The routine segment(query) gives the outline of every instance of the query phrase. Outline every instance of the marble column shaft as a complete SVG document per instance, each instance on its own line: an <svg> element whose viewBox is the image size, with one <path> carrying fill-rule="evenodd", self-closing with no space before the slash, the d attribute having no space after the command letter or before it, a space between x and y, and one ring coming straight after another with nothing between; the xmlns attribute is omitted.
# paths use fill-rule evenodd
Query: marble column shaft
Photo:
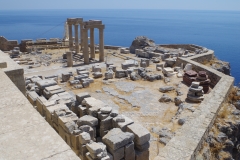
<svg viewBox="0 0 240 160"><path fill-rule="evenodd" d="M81 23L80 26L80 32L81 46L81 50L82 50L84 43L83 29L83 25Z"/></svg>
<svg viewBox="0 0 240 160"><path fill-rule="evenodd" d="M85 64L89 64L89 57L88 42L88 29L83 29L83 40L84 38L83 42L84 44L83 49L84 63Z"/></svg>
<svg viewBox="0 0 240 160"><path fill-rule="evenodd" d="M73 48L73 44L72 31L72 24L68 24L69 36L69 50L71 50L72 52Z"/></svg>
<svg viewBox="0 0 240 160"><path fill-rule="evenodd" d="M70 51L66 53L67 55L67 65L68 67L72 67L73 65L73 60L72 51Z"/></svg>
<svg viewBox="0 0 240 160"><path fill-rule="evenodd" d="M99 61L103 62L104 60L104 39L103 30L101 27L99 30Z"/></svg>
<svg viewBox="0 0 240 160"><path fill-rule="evenodd" d="M78 31L78 26L80 25L76 24L74 25L75 29L75 47L76 53L77 53L81 52L79 50L79 44Z"/></svg>
<svg viewBox="0 0 240 160"><path fill-rule="evenodd" d="M95 58L95 51L94 38L94 28L90 28L90 46L91 56L90 54L91 58Z"/></svg>

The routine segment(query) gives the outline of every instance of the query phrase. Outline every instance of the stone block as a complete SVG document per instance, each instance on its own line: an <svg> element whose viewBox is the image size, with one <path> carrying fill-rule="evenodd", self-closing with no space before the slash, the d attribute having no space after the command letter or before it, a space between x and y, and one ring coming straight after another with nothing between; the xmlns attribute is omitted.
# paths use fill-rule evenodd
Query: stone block
<svg viewBox="0 0 240 160"><path fill-rule="evenodd" d="M94 78L100 78L104 75L100 72L94 72L93 75Z"/></svg>
<svg viewBox="0 0 240 160"><path fill-rule="evenodd" d="M122 147L123 147L129 143L133 142L134 136L132 133L124 132L120 129L119 128L115 128L111 130L102 138L102 141L108 146L106 147L113 149L111 150L116 150ZM111 151L110 153L112 154ZM124 151L124 148L123 149Z"/></svg>
<svg viewBox="0 0 240 160"><path fill-rule="evenodd" d="M110 130L114 127L113 126L112 120L113 118L109 116L105 119L103 120L101 120L100 124L100 128L104 130Z"/></svg>
<svg viewBox="0 0 240 160"><path fill-rule="evenodd" d="M87 108L85 107L80 107L79 114L80 117L84 117L82 116L87 115Z"/></svg>
<svg viewBox="0 0 240 160"><path fill-rule="evenodd" d="M109 153L113 156L113 160L122 160L120 159L124 158L124 147L119 148L115 150L113 150L113 149L108 147L107 149Z"/></svg>
<svg viewBox="0 0 240 160"><path fill-rule="evenodd" d="M128 72L124 70L121 69L117 69L115 73L115 77L117 78L121 78L128 77Z"/></svg>
<svg viewBox="0 0 240 160"><path fill-rule="evenodd" d="M82 81L82 86L85 88L89 87L90 83L89 81L84 81L83 83Z"/></svg>
<svg viewBox="0 0 240 160"><path fill-rule="evenodd" d="M95 107L91 107L90 109L89 107L87 111L88 115L89 115L93 117L98 118L98 116L99 108Z"/></svg>
<svg viewBox="0 0 240 160"><path fill-rule="evenodd" d="M94 158L102 158L106 156L107 154L106 149L106 145L102 144L104 143L98 142L99 143L94 142L92 143L90 143L86 144L86 146L89 152L91 157ZM105 153L105 154L103 153L104 151Z"/></svg>
<svg viewBox="0 0 240 160"><path fill-rule="evenodd" d="M93 108L91 107L99 108L99 110L104 107L105 107L109 106L100 100L96 99L92 97L87 97L89 98L85 98L84 100L87 107L88 108Z"/></svg>
<svg viewBox="0 0 240 160"><path fill-rule="evenodd" d="M107 118L109 115L110 114L104 114L100 112L98 112L98 117L96 117L100 120L103 120Z"/></svg>
<svg viewBox="0 0 240 160"><path fill-rule="evenodd" d="M64 124L66 124L69 122L74 122L75 124L78 119L78 117L73 112L70 114L68 114L64 116L59 116L58 118L58 122L61 127L67 131L69 130L68 126L68 125L72 125L74 124L72 123L71 123L67 125ZM72 126L69 126L70 127Z"/></svg>
<svg viewBox="0 0 240 160"><path fill-rule="evenodd" d="M30 103L34 106L36 106L36 99L40 96L34 91L29 92L27 93L27 97Z"/></svg>
<svg viewBox="0 0 240 160"><path fill-rule="evenodd" d="M79 149L79 153L81 160L87 160L86 155L86 154L88 151L86 145L80 145Z"/></svg>
<svg viewBox="0 0 240 160"><path fill-rule="evenodd" d="M134 143L132 143L134 142L130 143L125 146L124 147L124 159L127 160L134 160L135 158L135 156Z"/></svg>
<svg viewBox="0 0 240 160"><path fill-rule="evenodd" d="M80 67L76 69L76 72L86 71L86 68L84 67Z"/></svg>
<svg viewBox="0 0 240 160"><path fill-rule="evenodd" d="M43 102L42 115L44 118L46 115L46 108L52 106L56 105L55 101L45 101L47 102Z"/></svg>
<svg viewBox="0 0 240 160"><path fill-rule="evenodd" d="M40 97L37 97L36 102L37 110L43 117L43 103L48 101L42 96L38 96Z"/></svg>
<svg viewBox="0 0 240 160"><path fill-rule="evenodd" d="M88 72L90 71L78 71L77 74L80 75L88 75L88 77L90 73Z"/></svg>
<svg viewBox="0 0 240 160"><path fill-rule="evenodd" d="M101 72L101 67L98 65L92 67L92 72Z"/></svg>
<svg viewBox="0 0 240 160"><path fill-rule="evenodd" d="M87 115L86 115L82 117L77 120L77 122L78 126L87 125L92 126L90 127L94 127L98 125L98 119L94 117Z"/></svg>
<svg viewBox="0 0 240 160"><path fill-rule="evenodd" d="M77 101L81 104L85 97L86 98L91 97L89 93L87 92L83 92L76 95L76 97Z"/></svg>
<svg viewBox="0 0 240 160"><path fill-rule="evenodd" d="M139 151L143 151L146 150L150 147L150 143L148 142L144 143L146 144L139 145L135 143L134 142L135 148L136 149Z"/></svg>
<svg viewBox="0 0 240 160"><path fill-rule="evenodd" d="M91 141L91 137L89 133L85 132L84 132L80 134L79 137L79 141L81 145L85 145Z"/></svg>
<svg viewBox="0 0 240 160"><path fill-rule="evenodd" d="M83 75L74 76L74 80L80 80L81 82L81 80L89 77L89 75L85 74L81 74Z"/></svg>
<svg viewBox="0 0 240 160"><path fill-rule="evenodd" d="M52 125L53 117L52 119L55 110L60 109L68 109L66 105L58 104L57 105L53 105L53 106L46 107L46 119L51 126L52 126Z"/></svg>
<svg viewBox="0 0 240 160"><path fill-rule="evenodd" d="M108 114L112 111L112 107L104 107L100 109L101 113L106 114Z"/></svg>
<svg viewBox="0 0 240 160"><path fill-rule="evenodd" d="M73 148L75 150L79 150L80 148L79 135L70 134L72 135L70 135L71 141L71 148Z"/></svg>
<svg viewBox="0 0 240 160"><path fill-rule="evenodd" d="M115 117L117 117L119 112L117 111L119 110L112 110L112 113L111 111L110 116L114 118Z"/></svg>
<svg viewBox="0 0 240 160"><path fill-rule="evenodd" d="M150 139L150 132L144 127L138 124L130 124L132 125L128 125L127 128L127 132L133 133L134 135L134 143L138 145L142 145L149 141Z"/></svg>
<svg viewBox="0 0 240 160"><path fill-rule="evenodd" d="M66 91L64 90L58 85L53 85L55 86L46 87L43 92L44 97L47 99L49 99L52 95L62 93Z"/></svg>
<svg viewBox="0 0 240 160"><path fill-rule="evenodd" d="M105 75L105 79L113 79L113 74L114 76L113 72L106 72Z"/></svg>
<svg viewBox="0 0 240 160"><path fill-rule="evenodd" d="M134 123L135 122L131 119L123 115L119 116L119 114L117 117L113 118L113 127L120 128L122 131L126 132L127 128L127 126ZM119 121L118 117L122 117L126 120L123 122L124 121Z"/></svg>
<svg viewBox="0 0 240 160"><path fill-rule="evenodd" d="M146 150L141 152L137 151L136 150L136 155L135 160L149 160L149 150Z"/></svg>
<svg viewBox="0 0 240 160"><path fill-rule="evenodd" d="M113 156L109 153L107 151L107 156L102 158L101 160L113 160Z"/></svg>
<svg viewBox="0 0 240 160"><path fill-rule="evenodd" d="M71 144L71 139L70 134L66 133L64 129L60 126L59 127L59 134L66 143L70 146Z"/></svg>
<svg viewBox="0 0 240 160"><path fill-rule="evenodd" d="M62 82L67 82L70 78L71 77L70 73L62 73Z"/></svg>
<svg viewBox="0 0 240 160"><path fill-rule="evenodd" d="M57 82L51 79L46 79L38 81L36 83L37 87L38 85L39 90L39 94L42 95L43 95L43 90L47 87L55 85L57 85Z"/></svg>

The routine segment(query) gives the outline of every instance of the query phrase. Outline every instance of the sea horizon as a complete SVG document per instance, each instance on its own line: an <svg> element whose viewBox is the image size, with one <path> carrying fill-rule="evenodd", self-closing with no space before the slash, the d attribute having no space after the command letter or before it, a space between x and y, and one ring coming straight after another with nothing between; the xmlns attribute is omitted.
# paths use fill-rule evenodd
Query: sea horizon
<svg viewBox="0 0 240 160"><path fill-rule="evenodd" d="M69 18L81 17L85 20L94 19L102 20L105 25L104 35L106 45L113 45L129 47L134 38L138 36L146 36L154 40L156 44L193 44L209 48L215 51L215 56L219 59L225 61L230 62L232 76L235 77L235 84L240 83L240 74L238 61L240 58L240 46L239 42L240 32L240 11L232 10L184 10L162 9L31 9L25 9L23 10L0 10L0 35L10 40L17 40L20 42L21 39L31 39L35 40L39 38L62 38L64 33L64 23L68 17ZM96 29L96 36L95 43L98 43L98 32Z"/></svg>

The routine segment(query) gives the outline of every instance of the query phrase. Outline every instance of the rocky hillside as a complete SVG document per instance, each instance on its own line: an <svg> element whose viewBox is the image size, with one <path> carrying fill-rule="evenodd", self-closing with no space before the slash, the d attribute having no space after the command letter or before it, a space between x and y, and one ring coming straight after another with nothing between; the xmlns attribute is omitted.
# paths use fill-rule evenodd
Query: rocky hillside
<svg viewBox="0 0 240 160"><path fill-rule="evenodd" d="M228 100L223 106L218 114L215 122L213 127L209 133L208 137L206 138L201 151L200 151L198 155L197 160L240 160L240 88L236 87L234 87L232 91L229 95Z"/></svg>

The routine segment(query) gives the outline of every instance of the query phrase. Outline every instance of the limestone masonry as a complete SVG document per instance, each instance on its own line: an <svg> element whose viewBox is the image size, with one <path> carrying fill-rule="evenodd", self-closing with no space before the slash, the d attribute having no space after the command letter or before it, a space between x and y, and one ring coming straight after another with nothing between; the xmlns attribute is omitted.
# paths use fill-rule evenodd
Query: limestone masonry
<svg viewBox="0 0 240 160"><path fill-rule="evenodd" d="M130 47L112 46L104 46L104 32L105 26L101 20L93 20L85 21L81 18L68 18L65 24L66 35L63 40L55 39L22 40L20 44L16 41L8 41L5 37L0 37L0 53L0 105L1 113L0 159L57 159L108 160L195 160L198 152L202 149L204 140L212 127L218 113L234 84L234 78L216 70L216 66L209 67L210 62L214 60L214 51L201 46L185 44L181 45L159 45L144 36L136 37ZM97 28L99 32L99 45L95 44L94 32ZM90 39L87 35L90 30Z"/></svg>

